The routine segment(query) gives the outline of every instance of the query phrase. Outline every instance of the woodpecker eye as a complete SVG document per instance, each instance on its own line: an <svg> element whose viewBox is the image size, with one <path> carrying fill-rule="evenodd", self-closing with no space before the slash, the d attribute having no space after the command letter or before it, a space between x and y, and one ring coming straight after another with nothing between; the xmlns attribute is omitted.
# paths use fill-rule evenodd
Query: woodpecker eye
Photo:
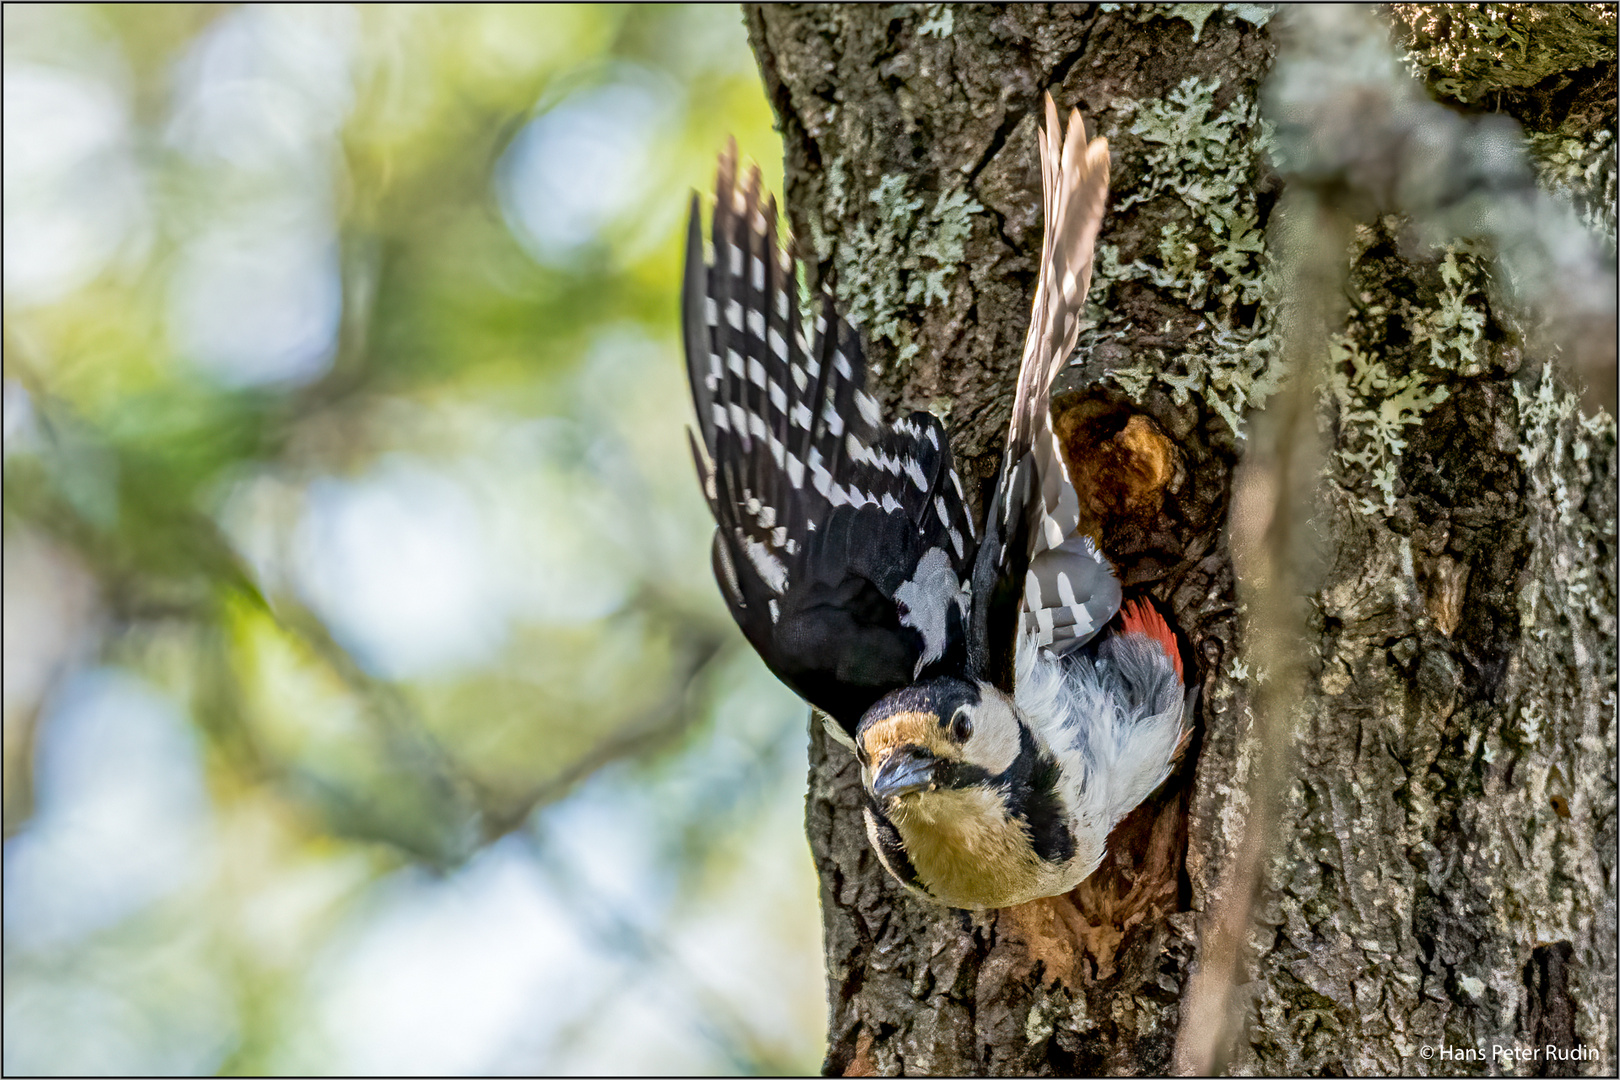
<svg viewBox="0 0 1620 1080"><path fill-rule="evenodd" d="M972 735L973 727L968 708L964 706L959 708L952 719L950 732L953 740L959 743L965 743Z"/></svg>

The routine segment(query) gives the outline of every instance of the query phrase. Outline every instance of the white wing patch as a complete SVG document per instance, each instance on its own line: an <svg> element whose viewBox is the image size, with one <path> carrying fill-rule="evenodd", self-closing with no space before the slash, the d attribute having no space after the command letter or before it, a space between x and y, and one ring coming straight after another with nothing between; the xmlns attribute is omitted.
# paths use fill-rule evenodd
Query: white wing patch
<svg viewBox="0 0 1620 1080"><path fill-rule="evenodd" d="M949 557L942 548L929 549L918 563L913 576L896 590L895 599L905 607L900 616L901 623L918 631L924 639L924 649L916 664L913 678L919 676L923 669L943 657L947 641L949 605L957 604L965 621L968 613L969 595L966 585L958 579Z"/></svg>

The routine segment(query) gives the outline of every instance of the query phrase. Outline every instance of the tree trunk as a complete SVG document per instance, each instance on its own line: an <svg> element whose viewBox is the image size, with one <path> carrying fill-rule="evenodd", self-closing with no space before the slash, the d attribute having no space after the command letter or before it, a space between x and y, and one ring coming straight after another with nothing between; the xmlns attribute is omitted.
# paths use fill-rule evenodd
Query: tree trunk
<svg viewBox="0 0 1620 1080"><path fill-rule="evenodd" d="M1037 271L1042 218L1035 130L1043 90L1110 140L1114 180L1092 288L1094 319L1053 401L1082 492L1128 585L1159 598L1193 646L1201 695L1196 742L1165 787L1116 828L1104 866L1070 895L982 915L942 909L907 896L867 849L857 764L813 725L807 831L822 883L829 1004L828 1073L1158 1073L1171 1069L1193 974L1207 964L1212 910L1244 885L1231 875L1263 761L1253 704L1270 667L1247 632L1230 548L1241 540L1246 419L1284 380L1279 312L1291 283L1278 281L1266 235L1281 189L1256 101L1275 52L1266 8L1250 5L953 7L747 7L750 36L785 139L786 204L800 254L862 332L887 409L929 408L944 417L971 502L981 503L993 481ZM1400 217L1367 215L1350 241L1348 319L1333 330L1317 414L1325 442L1313 526L1318 540L1290 765L1275 774L1277 810L1234 995L1229 1070L1262 1073L1612 1073L1616 1067L1615 436L1609 416L1583 417L1576 395L1493 297L1488 253L1468 243L1421 251ZM1547 179L1613 199L1613 38L1607 54L1510 90L1505 106L1544 139ZM1105 475L1140 465L1143 429L1174 444L1169 486L1146 502L1120 497ZM1490 1059L1496 1045L1539 1052L1534 1060ZM1583 1060L1547 1060L1546 1046L1585 1053ZM1407 34L1415 51L1437 34L1431 27Z"/></svg>

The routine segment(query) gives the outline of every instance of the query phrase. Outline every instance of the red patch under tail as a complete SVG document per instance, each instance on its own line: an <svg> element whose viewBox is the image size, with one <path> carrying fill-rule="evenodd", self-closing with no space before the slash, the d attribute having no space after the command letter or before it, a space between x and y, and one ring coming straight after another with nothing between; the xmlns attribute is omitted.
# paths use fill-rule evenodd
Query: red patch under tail
<svg viewBox="0 0 1620 1080"><path fill-rule="evenodd" d="M1138 599L1126 603L1121 610L1123 633L1143 634L1159 642L1173 665L1179 680L1185 682L1179 646L1176 636L1157 609L1149 601Z"/></svg>

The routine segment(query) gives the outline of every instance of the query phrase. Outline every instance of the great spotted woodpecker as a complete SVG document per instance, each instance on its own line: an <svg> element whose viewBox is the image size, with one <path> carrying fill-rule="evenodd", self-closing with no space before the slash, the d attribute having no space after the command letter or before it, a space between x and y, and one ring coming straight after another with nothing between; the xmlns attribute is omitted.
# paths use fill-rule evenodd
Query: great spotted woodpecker
<svg viewBox="0 0 1620 1080"><path fill-rule="evenodd" d="M717 528L711 549L714 573L737 624L774 673L826 716L829 731L858 755L867 796L864 819L871 844L890 874L918 894L956 908L999 908L1069 891L1099 866L1111 828L1164 781L1186 735L1187 699L1176 637L1149 601L1125 603L1113 568L1079 526L1079 503L1050 421L1050 384L1075 346L1107 190L1107 141L1087 141L1077 110L1064 134L1049 94L1039 141L1044 200L1043 255L1000 474L979 535L970 519L943 426L925 411L888 424L865 388L866 366L859 339L824 292L811 330L800 315L795 267L777 237L775 200L762 195L758 168L739 186L734 146L720 160L712 228L712 262L705 262L698 198L693 196L683 292L684 341L699 430L689 441Z"/></svg>

